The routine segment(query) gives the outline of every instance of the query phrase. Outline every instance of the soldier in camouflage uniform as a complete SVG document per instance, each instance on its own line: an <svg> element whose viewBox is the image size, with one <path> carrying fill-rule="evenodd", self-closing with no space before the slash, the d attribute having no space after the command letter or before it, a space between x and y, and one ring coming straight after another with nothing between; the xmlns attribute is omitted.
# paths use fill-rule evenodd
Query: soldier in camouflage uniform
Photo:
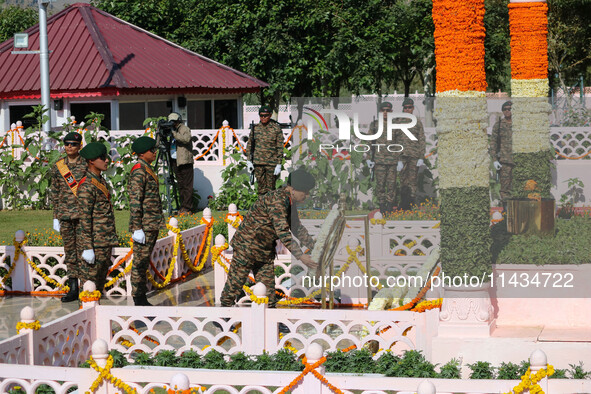
<svg viewBox="0 0 591 394"><path fill-rule="evenodd" d="M262 106L259 110L260 122L251 129L248 142L250 156L247 162L247 168L249 172L254 172L258 185L258 191L259 197L276 188L276 181L281 171L284 141L283 134L280 126L276 121L271 119L271 108L268 106Z"/></svg>
<svg viewBox="0 0 591 394"><path fill-rule="evenodd" d="M318 265L313 261L309 255L303 253L292 237L292 232L304 246L313 249L314 242L305 228L301 225L296 209L291 210L294 203L304 201L315 184L314 177L302 168L291 173L288 179L288 185L279 189L268 193L258 199L250 210L237 230L231 242L234 252L227 280L221 296L221 305L226 307L234 305L241 292L251 270L255 274L255 282L263 282L267 288L267 295L269 299L269 307L275 307L277 301L275 295L275 282L274 265L276 243L278 239L290 250L294 257L309 267L314 268Z"/></svg>
<svg viewBox="0 0 591 394"><path fill-rule="evenodd" d="M512 171L514 164L512 154L512 112L511 114L512 104L510 100L502 104L503 118L499 118L493 127L492 132L490 146L490 152L495 169L499 172L500 187L500 195L504 205L510 196L512 178Z"/></svg>
<svg viewBox="0 0 591 394"><path fill-rule="evenodd" d="M407 137L401 129L395 130L398 135L398 141L404 148L400 155L396 170L400 173L400 208L404 210L409 210L416 201L418 182L418 170L424 163L424 159L426 151L426 140L423 126L421 121L417 117L417 124L408 130L410 133L417 138L416 142ZM404 113L413 114L414 108L414 101L408 97L403 100L402 109ZM407 123L410 121L406 118L401 118L394 121L394 123Z"/></svg>
<svg viewBox="0 0 591 394"><path fill-rule="evenodd" d="M80 224L77 194L79 183L86 173L87 167L86 161L80 157L79 152L81 147L82 135L76 132L70 132L63 138L66 156L57 161L50 171L51 179L51 200L54 213L53 226L54 230L60 233L64 245L65 261L67 267L69 292L60 301L69 302L77 300L79 295L79 287L78 278L80 277L79 270L81 263L80 255L82 251L78 247L77 236Z"/></svg>
<svg viewBox="0 0 591 394"><path fill-rule="evenodd" d="M397 140L401 137L395 130L393 136L393 140L388 140L385 130L388 113L392 112L392 104L389 102L383 102L380 106L380 110L383 116L383 131L379 138L372 144L372 159L367 161L368 166L373 169L376 182L376 188L375 193L380 206L380 211L384 214L392 211L396 198L396 179L397 177L396 166L400 153L388 151L387 146L394 144L400 144ZM374 120L370 125L369 134L374 135L379 131L378 120Z"/></svg>
<svg viewBox="0 0 591 394"><path fill-rule="evenodd" d="M164 223L164 219L159 189L159 181L151 166L156 158L156 140L143 135L133 142L132 149L138 156L138 163L133 166L130 173L128 184L130 203L130 219L129 230L132 234L134 258L131 273L132 294L135 306L151 306L146 297L147 290L146 273L148 269L152 252L160 230Z"/></svg>
<svg viewBox="0 0 591 394"><path fill-rule="evenodd" d="M78 190L78 199L80 210L80 218L82 259L86 262L85 266L81 267L80 276L84 281L93 281L96 285L97 290L102 291L106 280L108 270L111 264L112 247L119 245L116 232L114 215L109 187L101 174L108 166L107 150L104 144L97 142L88 143L80 152L80 155L87 160L88 166L87 175L80 182Z"/></svg>

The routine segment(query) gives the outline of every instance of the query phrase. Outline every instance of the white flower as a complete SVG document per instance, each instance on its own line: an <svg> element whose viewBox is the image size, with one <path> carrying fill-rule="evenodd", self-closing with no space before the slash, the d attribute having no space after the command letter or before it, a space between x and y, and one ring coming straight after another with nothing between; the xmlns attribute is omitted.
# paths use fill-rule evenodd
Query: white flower
<svg viewBox="0 0 591 394"><path fill-rule="evenodd" d="M548 97L549 85L548 79L511 79L511 87L512 97L541 97L546 98Z"/></svg>
<svg viewBox="0 0 591 394"><path fill-rule="evenodd" d="M488 138L485 130L488 123L487 105L485 96L483 92L459 92L455 91L440 93L436 102L436 108L438 143L438 167L440 183L440 188L444 189L456 187L460 188L476 186L483 187L489 187L489 166L490 158L488 154ZM459 93L465 93L466 97L461 97Z"/></svg>

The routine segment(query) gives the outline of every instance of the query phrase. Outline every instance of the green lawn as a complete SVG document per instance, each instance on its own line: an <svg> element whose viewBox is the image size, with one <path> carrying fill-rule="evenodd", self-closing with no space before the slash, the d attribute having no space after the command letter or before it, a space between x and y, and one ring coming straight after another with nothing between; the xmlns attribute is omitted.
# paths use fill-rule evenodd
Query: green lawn
<svg viewBox="0 0 591 394"><path fill-rule="evenodd" d="M61 246L61 240L57 239L56 234L53 230L53 211L49 210L0 210L0 245L11 245L16 230L22 230L31 233L31 237L30 244L46 244L50 246ZM128 227L129 225L129 211L115 211L116 227L118 233L121 239L129 239ZM181 229L185 229L198 225L203 214L200 212L190 216L183 216L179 218L179 224ZM214 228L214 233L218 233L224 230L222 225L226 212L212 212L217 224Z"/></svg>

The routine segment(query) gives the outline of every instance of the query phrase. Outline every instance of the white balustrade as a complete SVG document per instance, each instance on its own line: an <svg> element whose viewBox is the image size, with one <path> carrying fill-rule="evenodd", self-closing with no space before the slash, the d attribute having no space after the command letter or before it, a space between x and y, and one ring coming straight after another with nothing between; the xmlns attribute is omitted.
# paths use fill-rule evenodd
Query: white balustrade
<svg viewBox="0 0 591 394"><path fill-rule="evenodd" d="M4 289L8 291L56 291L55 286L48 282L47 277L63 285L67 282L67 269L63 247L31 246L24 246L11 276L11 286L4 282ZM157 240L151 257L154 268L164 277L167 273L173 254L175 239L174 234ZM190 263L193 265L205 233L206 225L199 225L181 232ZM133 255L120 265L119 263L130 252L131 248L117 247L112 249L112 270L107 276L107 281L113 279L132 263ZM105 295L110 297L125 296L131 295L131 283L130 274L126 273L118 283L105 291ZM0 268L4 268L8 273L13 264L15 249L13 245L8 246L0 246ZM190 271L179 249L172 277L177 279ZM45 277L32 268L25 260L31 260L44 273ZM151 267L150 271L157 282L163 282ZM24 233L20 229L16 235L18 240L24 239ZM206 263L202 270L208 270L211 265ZM148 291L153 289L152 283L148 281ZM172 224L177 219L172 218Z"/></svg>

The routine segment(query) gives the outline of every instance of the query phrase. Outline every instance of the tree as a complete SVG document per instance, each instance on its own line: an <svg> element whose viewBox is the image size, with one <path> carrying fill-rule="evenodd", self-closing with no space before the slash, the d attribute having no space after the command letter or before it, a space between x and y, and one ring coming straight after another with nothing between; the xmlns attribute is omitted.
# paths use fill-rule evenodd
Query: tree
<svg viewBox="0 0 591 394"><path fill-rule="evenodd" d="M15 33L21 32L38 23L38 12L32 8L22 8L18 6L11 5L3 7L0 11L0 42L3 42L13 37Z"/></svg>
<svg viewBox="0 0 591 394"><path fill-rule="evenodd" d="M571 105L571 94L570 87L577 83L582 76L588 82L591 78L591 27L588 22L591 18L591 0L552 0L547 3L549 8L548 17L548 53L550 86L559 87L567 95L566 104L569 109Z"/></svg>
<svg viewBox="0 0 591 394"><path fill-rule="evenodd" d="M509 23L508 0L485 0L485 6L486 12L484 16L484 22L486 31L485 42L485 67L488 89L490 91L502 91L507 92L510 87L511 74L510 71L510 40Z"/></svg>

